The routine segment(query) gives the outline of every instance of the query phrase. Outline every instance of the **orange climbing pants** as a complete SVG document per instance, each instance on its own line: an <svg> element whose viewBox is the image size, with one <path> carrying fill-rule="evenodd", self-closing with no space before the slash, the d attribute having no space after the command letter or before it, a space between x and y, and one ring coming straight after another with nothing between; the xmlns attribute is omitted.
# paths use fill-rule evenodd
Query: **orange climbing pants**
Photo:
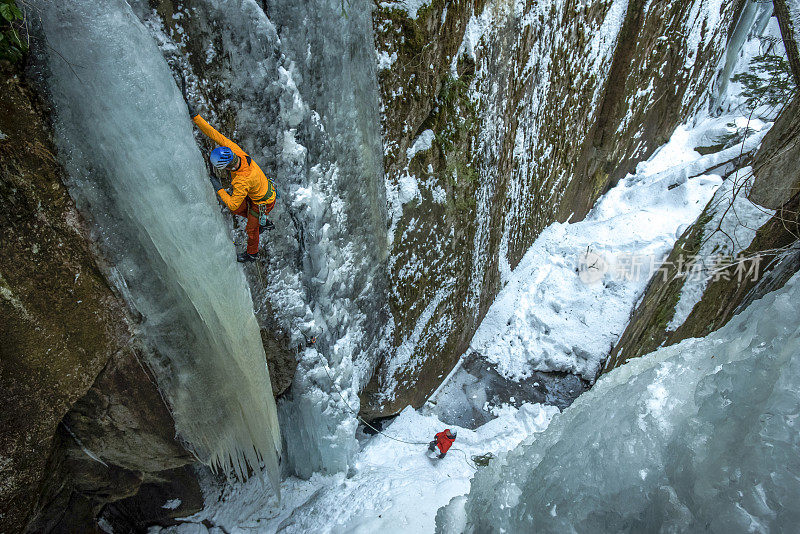
<svg viewBox="0 0 800 534"><path fill-rule="evenodd" d="M259 249L259 236L260 232L259 223L259 208L266 211L267 215L275 205L275 201L268 204L256 204L247 196L237 209L233 211L234 214L246 218L246 232L248 237L247 244L247 253L253 255L257 254Z"/></svg>

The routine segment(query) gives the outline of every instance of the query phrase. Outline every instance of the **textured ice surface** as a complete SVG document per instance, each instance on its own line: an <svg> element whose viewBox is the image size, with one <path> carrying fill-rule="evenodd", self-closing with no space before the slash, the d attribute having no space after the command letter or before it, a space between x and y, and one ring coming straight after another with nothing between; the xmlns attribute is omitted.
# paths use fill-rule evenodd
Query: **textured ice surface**
<svg viewBox="0 0 800 534"><path fill-rule="evenodd" d="M377 69L372 31L372 2L364 1L316 0L299 3L293 0L267 0L264 7L278 27L282 53L292 62L289 69L297 94L309 111L289 136L305 147L294 167L286 166L281 179L288 184L289 196L285 203L299 229L300 265L295 264L297 256L288 255L279 269L284 273L295 272L303 287L304 327L318 338L314 349L303 351L289 398L279 406L287 446L288 464L294 473L308 478L315 471L333 472L346 470L357 448L355 414L359 407L357 392L365 385L386 346L388 312L385 307L385 260L387 255L386 206L378 108ZM288 143L287 153L297 143ZM280 296L280 285L272 293Z"/></svg>
<svg viewBox="0 0 800 534"><path fill-rule="evenodd" d="M534 440L529 439L476 475L466 502L454 502L437 517L439 532L793 532L800 521L800 435L796 422L800 409L800 275L795 275L783 288L758 300L724 327L703 339L691 339L636 359L604 376Z"/></svg>
<svg viewBox="0 0 800 534"><path fill-rule="evenodd" d="M721 66L720 72L715 81L711 102L712 108L724 110L730 110L744 105L744 99L740 97L740 83L730 81L734 75L748 70L750 61L753 57L761 52L761 44L759 38L767 29L768 24L773 27L769 29L771 36L781 37L777 22L772 16L773 10L771 4L749 0L745 4L730 37Z"/></svg>
<svg viewBox="0 0 800 534"><path fill-rule="evenodd" d="M56 139L70 178L70 190L110 259L117 285L141 316L140 332L153 351L151 363L174 416L178 432L205 463L234 468L242 477L245 459L252 467L266 462L273 483L277 484L280 435L261 339L248 288L215 199L207 181L207 172L195 142L183 100L170 72L152 38L124 0L77 0L68 2L37 2L48 47L43 47L49 70L46 81L55 105Z"/></svg>
<svg viewBox="0 0 800 534"><path fill-rule="evenodd" d="M331 472L346 469L356 447L354 411L359 409L356 391L363 386L380 357L386 332L385 291L386 222L378 112L375 55L371 32L370 3L321 0L300 3L286 0L198 0L175 7L181 18L192 19L187 26L195 39L213 36L213 65L196 76L180 31L166 36L159 18L145 5L139 12L171 65L179 65L191 89L202 88L197 94L215 94L224 86L224 98L204 107L210 113L235 118L236 132L229 132L277 184L281 197L270 216L277 228L262 238L261 270L251 264L246 268L260 325L290 339L288 343L298 351L299 366L290 391L279 408L289 471L306 477L316 470ZM315 348L306 350L306 337L317 336ZM240 243L245 238L242 226L233 234Z"/></svg>

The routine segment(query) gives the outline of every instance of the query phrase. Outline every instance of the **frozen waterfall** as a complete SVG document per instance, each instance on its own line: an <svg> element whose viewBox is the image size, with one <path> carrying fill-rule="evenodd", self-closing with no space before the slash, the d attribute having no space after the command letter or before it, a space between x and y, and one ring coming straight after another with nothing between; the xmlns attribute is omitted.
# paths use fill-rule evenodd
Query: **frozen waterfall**
<svg viewBox="0 0 800 534"><path fill-rule="evenodd" d="M287 472L308 478L314 471L334 472L346 470L357 448L355 412L359 409L358 394L388 346L389 316L386 301L387 226L377 81L371 14L370 1L311 0L300 4L293 0L199 0L178 7L169 22L141 1L130 2L172 67L185 75L190 90L201 98L212 98L199 107L210 116L235 116L235 138L276 182L282 198L270 216L277 229L262 238L262 277L253 266L247 268L258 322L285 335L300 358L292 386L279 405ZM194 64L183 37L206 49L205 69ZM175 34L167 29L176 20L182 21ZM315 346L307 347L310 335L318 337ZM223 86L220 99L210 96ZM211 35L223 37L209 45Z"/></svg>
<svg viewBox="0 0 800 534"><path fill-rule="evenodd" d="M755 302L721 329L704 338L688 340L634 360L604 376L554 421L544 433L529 439L476 474L468 497L457 497L437 515L438 532L794 532L800 519L800 483L800 435L797 430L800 411L800 274L796 275L781 289Z"/></svg>
<svg viewBox="0 0 800 534"><path fill-rule="evenodd" d="M739 13L720 65L711 95L712 99L711 109L715 111L733 105L742 104L738 102L730 102L729 87L733 76L740 70L747 70L753 53L745 54L743 50L749 41L758 41L758 37L764 34L765 29L771 20L773 10L771 4L751 0L747 0ZM777 28L777 20L773 22Z"/></svg>
<svg viewBox="0 0 800 534"><path fill-rule="evenodd" d="M41 53L49 66L43 77L54 102L56 135L60 156L69 173L69 188L82 213L86 216L110 263L117 285L140 316L140 337L150 349L149 362L174 416L177 431L203 463L235 470L241 478L249 466L265 465L277 489L281 438L262 344L248 288L207 175L182 98L169 69L149 33L124 0L75 0L60 2L36 1L42 17Z"/></svg>
<svg viewBox="0 0 800 534"><path fill-rule="evenodd" d="M346 470L357 450L355 415L359 408L358 393L366 384L387 345L388 310L386 300L387 221L375 55L370 0L315 0L299 3L293 0L266 0L267 10L280 29L279 36L289 69L282 75L291 77L290 87L308 110L301 124L284 134L285 146L295 147L295 134L304 148L302 163L279 179L288 183L292 204L287 207L303 228L301 278L306 306L310 312L304 328L318 335L316 346L303 350L289 397L278 407L287 444L287 464L294 474L308 478L314 471L333 472ZM293 169L286 162L278 168ZM296 152L285 148L284 155Z"/></svg>

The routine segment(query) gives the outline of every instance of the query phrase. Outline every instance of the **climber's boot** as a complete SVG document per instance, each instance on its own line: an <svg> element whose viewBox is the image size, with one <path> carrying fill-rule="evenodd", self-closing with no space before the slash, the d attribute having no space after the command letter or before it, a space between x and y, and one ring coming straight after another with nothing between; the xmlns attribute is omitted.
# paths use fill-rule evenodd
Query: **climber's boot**
<svg viewBox="0 0 800 534"><path fill-rule="evenodd" d="M237 261L243 263L255 261L257 258L257 254L250 254L246 252L243 252L237 255Z"/></svg>

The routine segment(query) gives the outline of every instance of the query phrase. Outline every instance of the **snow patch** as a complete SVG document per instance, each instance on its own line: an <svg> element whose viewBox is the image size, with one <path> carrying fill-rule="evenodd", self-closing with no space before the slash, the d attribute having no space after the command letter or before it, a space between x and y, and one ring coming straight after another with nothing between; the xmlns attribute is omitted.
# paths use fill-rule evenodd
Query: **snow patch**
<svg viewBox="0 0 800 534"><path fill-rule="evenodd" d="M601 364L628 323L630 313L650 278L674 245L678 227L693 223L722 181L721 176L705 171L725 169L724 163L740 153L741 146L703 157L693 149L700 140L732 117L701 121L695 128L685 125L677 128L670 141L598 201L584 221L572 224L555 223L543 231L513 272L506 266L503 278L508 283L499 294L473 338L471 348L496 365L499 373L512 380L524 380L535 371L561 371L575 373L590 381L597 375ZM749 140L747 147L754 148L767 128Z"/></svg>
<svg viewBox="0 0 800 534"><path fill-rule="evenodd" d="M182 500L178 498L174 498L176 499L171 499L165 502L162 506L162 508L172 510L176 509L182 504Z"/></svg>
<svg viewBox="0 0 800 534"><path fill-rule="evenodd" d="M758 206L745 197L752 184L753 176L751 167L745 167L723 182L721 186L714 196L708 210L710 218L703 228L702 243L695 262L685 273L686 277L676 306L674 315L667 326L667 331L674 331L684 323L697 303L701 300L706 289L715 275L715 270L721 267L715 263L715 258L719 255L734 257L750 245L758 229L772 217L774 211ZM696 258L686 258L687 262Z"/></svg>
<svg viewBox="0 0 800 534"><path fill-rule="evenodd" d="M451 74L457 77L457 67L458 59L465 55L473 60L476 60L475 50L483 36L492 25L492 18L489 7L485 7L482 13L478 16L473 14L467 24L462 41L457 52L453 57L451 64Z"/></svg>
<svg viewBox="0 0 800 534"><path fill-rule="evenodd" d="M405 204L419 197L419 189L417 179L412 175L408 173L400 177L399 188L398 198L401 204Z"/></svg>
<svg viewBox="0 0 800 534"><path fill-rule="evenodd" d="M431 0L396 0L394 1L385 1L380 4L383 9L399 9L405 11L410 19L417 19L418 11L430 4Z"/></svg>
<svg viewBox="0 0 800 534"><path fill-rule="evenodd" d="M396 51L390 54L386 51L376 51L377 60L378 66L378 70L385 70L391 68L391 67L397 59L397 55Z"/></svg>
<svg viewBox="0 0 800 534"><path fill-rule="evenodd" d="M447 199L447 195L446 190L442 187L437 185L431 189L431 192L433 201L439 204L445 204Z"/></svg>
<svg viewBox="0 0 800 534"><path fill-rule="evenodd" d="M255 479L242 485L217 489L207 488L205 509L188 520L184 525L200 525L204 519L230 532L250 531L267 532L433 532L437 511L454 497L466 494L475 471L472 456L490 453L495 456L512 449L523 440L545 430L558 411L556 407L537 404L524 404L519 408L507 407L499 412L499 417L473 430L445 424L432 415L423 415L408 407L377 436L362 436L363 444L348 475L313 475L308 481L290 477L282 483L283 498L280 502ZM445 427L457 431L457 440L444 459L431 458L427 451L428 442ZM182 532L176 526L163 529L153 528L152 534Z"/></svg>
<svg viewBox="0 0 800 534"><path fill-rule="evenodd" d="M431 148L435 136L433 130L427 129L420 134L409 149L407 149L407 157L410 161L419 152L425 151Z"/></svg>

